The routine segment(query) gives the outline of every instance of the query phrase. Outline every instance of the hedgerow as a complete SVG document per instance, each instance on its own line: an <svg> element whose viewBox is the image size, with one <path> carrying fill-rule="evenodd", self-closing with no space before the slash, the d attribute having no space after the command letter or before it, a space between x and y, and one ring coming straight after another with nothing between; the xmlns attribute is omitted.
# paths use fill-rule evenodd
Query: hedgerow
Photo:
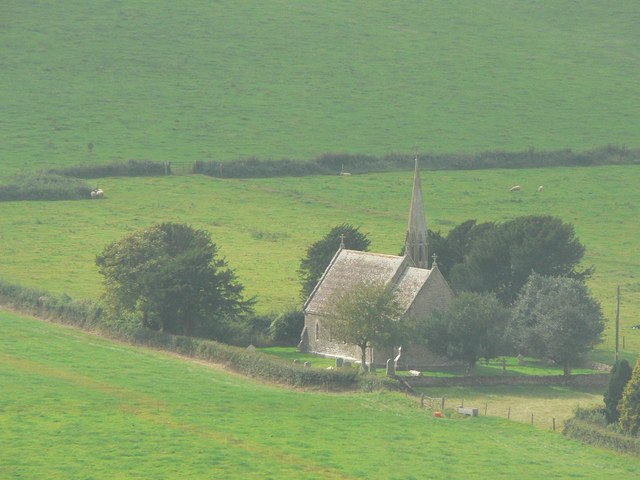
<svg viewBox="0 0 640 480"><path fill-rule="evenodd" d="M288 176L292 177L337 174L346 172L356 174L413 169L415 156L404 154L392 154L381 157L335 153L328 153L311 160L261 160L256 158L242 159L228 162L216 161L196 161L192 168L192 172L222 178L259 178ZM566 166L583 166L633 164L640 164L640 149L630 149L612 145L584 152L575 152L569 149L553 151L538 151L533 149L517 152L494 151L475 154L418 154L420 167L425 170L469 170L499 168L515 169Z"/></svg>
<svg viewBox="0 0 640 480"><path fill-rule="evenodd" d="M171 174L171 166L169 162L156 162L148 160L130 160L127 162L116 162L108 164L98 165L92 165L88 164L56 169L51 169L47 172L67 177L84 178L83 179L123 176L158 176Z"/></svg>
<svg viewBox="0 0 640 480"><path fill-rule="evenodd" d="M170 352L205 361L223 364L232 370L245 375L262 379L268 381L300 387L318 386L328 390L351 389L359 387L357 370L327 370L311 369L245 348L236 347L201 338L173 335L140 327L134 328L131 322L119 322L106 316L100 303L75 301L66 295L53 295L47 292L10 283L0 279L0 304L30 314L58 323L74 326L98 333L103 336L131 344Z"/></svg>
<svg viewBox="0 0 640 480"><path fill-rule="evenodd" d="M48 200L62 200L89 199L90 195L91 189L86 182L77 178L73 178L51 173L42 172L33 174L21 174L14 177L6 184L0 185L0 201L8 201L31 200L37 201Z"/></svg>
<svg viewBox="0 0 640 480"><path fill-rule="evenodd" d="M591 410L585 409L578 409L574 417L564 422L563 433L564 435L589 444L607 448L624 453L629 453L635 455L640 455L640 438L633 436L625 435L615 430L615 426L607 426L607 421L604 412L600 409Z"/></svg>

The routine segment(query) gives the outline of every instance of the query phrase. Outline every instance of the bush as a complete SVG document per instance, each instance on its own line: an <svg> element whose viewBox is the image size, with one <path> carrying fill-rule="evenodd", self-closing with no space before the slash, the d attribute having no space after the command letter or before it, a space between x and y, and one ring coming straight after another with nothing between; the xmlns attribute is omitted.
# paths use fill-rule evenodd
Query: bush
<svg viewBox="0 0 640 480"><path fill-rule="evenodd" d="M586 410L578 409L575 416L565 422L563 430L564 435L589 444L611 449L619 452L640 455L640 439L622 434L610 427L606 427L606 418L603 410L599 409L591 410Z"/></svg>
<svg viewBox="0 0 640 480"><path fill-rule="evenodd" d="M35 174L24 174L13 177L8 184L0 185L0 201L37 200L35 201L50 200L63 200L86 199L90 199L91 188L83 181L76 178L71 178L51 173L40 172Z"/></svg>

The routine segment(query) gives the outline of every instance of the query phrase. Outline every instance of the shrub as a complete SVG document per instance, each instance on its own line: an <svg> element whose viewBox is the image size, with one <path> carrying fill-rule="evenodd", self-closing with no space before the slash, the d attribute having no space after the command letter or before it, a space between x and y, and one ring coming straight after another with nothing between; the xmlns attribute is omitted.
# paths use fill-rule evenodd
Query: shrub
<svg viewBox="0 0 640 480"><path fill-rule="evenodd" d="M640 455L640 439L633 437L624 435L616 431L611 426L607 427L605 414L601 409L587 410L578 409L575 416L565 422L563 430L564 435L589 444L611 449L619 452Z"/></svg>

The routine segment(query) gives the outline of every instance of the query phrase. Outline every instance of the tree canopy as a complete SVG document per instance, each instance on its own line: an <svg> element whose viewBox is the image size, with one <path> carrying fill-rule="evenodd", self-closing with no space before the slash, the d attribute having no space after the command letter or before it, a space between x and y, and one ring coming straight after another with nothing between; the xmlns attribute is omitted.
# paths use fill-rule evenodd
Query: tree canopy
<svg viewBox="0 0 640 480"><path fill-rule="evenodd" d="M470 292L463 292L454 299L449 309L435 311L426 318L423 324L418 323L417 338L423 338L428 348L433 352L453 360L463 361L467 366L467 372L470 373L480 358L491 359L504 353L504 333L509 317L509 311L499 303L493 294L481 294Z"/></svg>
<svg viewBox="0 0 640 480"><path fill-rule="evenodd" d="M563 366L565 375L569 374L572 364L601 341L601 335L604 329L604 318L599 304L591 295L584 283L575 279L563 277L547 277L533 273L524 287L514 307L509 330L509 335L520 352L548 358Z"/></svg>
<svg viewBox="0 0 640 480"><path fill-rule="evenodd" d="M217 256L218 248L211 240L209 233L203 230L196 230L184 224L163 223L133 233L107 246L95 260L100 272L104 277L105 297L108 308L116 315L133 317L145 327L176 334L199 334L216 337L216 324L251 311L254 300L243 300L243 287L237 280L234 273L228 266L226 260Z"/></svg>
<svg viewBox="0 0 640 480"><path fill-rule="evenodd" d="M342 224L332 228L325 236L308 247L306 255L301 261L298 273L302 285L301 294L304 300L308 298L323 274L339 247L343 238L344 246L348 249L362 251L368 251L370 245L370 241L365 234L359 231L359 227L355 227L349 224Z"/></svg>
<svg viewBox="0 0 640 480"><path fill-rule="evenodd" d="M640 431L640 357L633 368L631 379L627 383L624 389L620 403L618 407L619 415L619 426L622 431L631 435L637 435Z"/></svg>
<svg viewBox="0 0 640 480"><path fill-rule="evenodd" d="M580 270L578 266L586 250L576 237L573 225L562 222L559 218L550 216L524 216L500 224L492 223L477 224L475 220L469 220L452 229L446 237L431 234L435 242L431 249L437 253L439 268L456 291L493 292L504 305L512 305L532 272L547 276L560 276L584 280L593 272L591 268Z"/></svg>
<svg viewBox="0 0 640 480"><path fill-rule="evenodd" d="M604 394L603 398L605 405L605 414L609 423L617 423L619 418L619 412L618 408L625 387L632 375L632 371L631 367L626 359L617 360L612 368L607 389Z"/></svg>
<svg viewBox="0 0 640 480"><path fill-rule="evenodd" d="M373 346L377 348L389 347L399 344L402 333L398 320L402 314L402 309L393 289L381 283L364 281L354 285L351 290L337 292L332 299L333 308L327 318L327 322L334 339L343 342L356 345L361 349L361 364L364 369L366 363L366 346Z"/></svg>

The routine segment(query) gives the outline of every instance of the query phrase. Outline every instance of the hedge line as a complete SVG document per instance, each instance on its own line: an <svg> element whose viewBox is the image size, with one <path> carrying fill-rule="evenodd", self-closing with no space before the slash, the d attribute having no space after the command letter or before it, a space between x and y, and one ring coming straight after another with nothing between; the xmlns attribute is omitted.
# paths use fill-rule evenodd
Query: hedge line
<svg viewBox="0 0 640 480"><path fill-rule="evenodd" d="M92 178L97 178L121 176L159 176L167 174L171 174L171 167L169 162L156 162L148 160L130 160L127 162L117 162L101 165L91 165L87 164L64 168L47 170L47 172L63 176L87 179Z"/></svg>
<svg viewBox="0 0 640 480"><path fill-rule="evenodd" d="M587 415L577 412L576 416L564 422L563 434L569 437L585 443L614 450L623 453L629 453L640 457L640 438L624 435L608 427L600 422L594 422L592 416L594 415Z"/></svg>
<svg viewBox="0 0 640 480"><path fill-rule="evenodd" d="M382 157L333 153L329 153L311 160L260 160L256 158L243 159L228 162L212 161L198 161L193 164L192 172L222 178L255 178L338 174L344 172L360 174L364 173L412 169L414 165L414 155L393 154ZM420 167L425 170L468 170L498 168L516 169L521 168L536 168L566 166L585 166L631 164L640 164L640 149L629 149L612 145L584 152L575 152L571 150L543 151L529 150L518 152L495 151L476 154L422 154L418 156Z"/></svg>
<svg viewBox="0 0 640 480"><path fill-rule="evenodd" d="M42 290L33 289L10 283L0 279L0 304L36 316L55 322L73 326L99 333L103 336L131 344L167 351L209 362L220 363L239 373L268 381L301 387L319 386L329 390L353 389L359 386L360 379L356 369L339 371L335 370L322 370L305 368L267 355L205 339L173 335L141 328L135 329L124 327L106 316L100 304L87 301L75 301L66 295L56 296ZM373 389L369 380L361 386L366 389Z"/></svg>
<svg viewBox="0 0 640 480"><path fill-rule="evenodd" d="M26 175L19 175L11 179L9 183L0 185L0 201L39 200L65 200L86 199L90 198L91 189L83 180L50 173L41 172L36 174Z"/></svg>

